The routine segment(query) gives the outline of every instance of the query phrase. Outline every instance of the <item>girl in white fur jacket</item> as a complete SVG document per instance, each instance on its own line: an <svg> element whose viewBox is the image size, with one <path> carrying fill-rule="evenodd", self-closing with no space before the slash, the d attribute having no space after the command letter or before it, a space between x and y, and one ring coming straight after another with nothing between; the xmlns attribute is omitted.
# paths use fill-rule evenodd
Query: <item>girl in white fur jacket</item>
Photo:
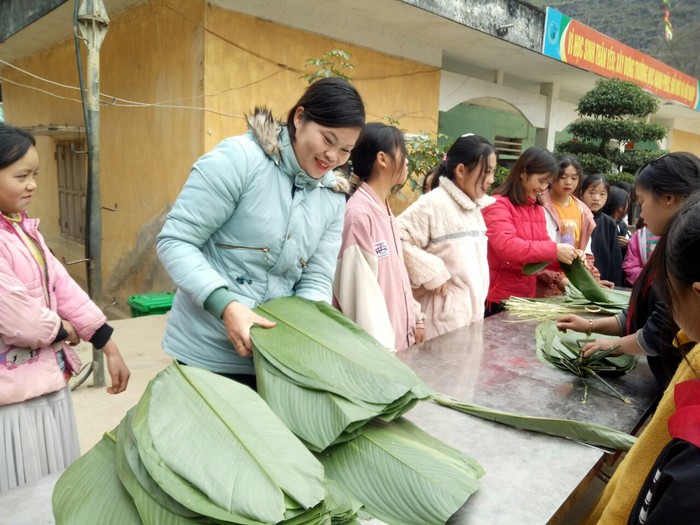
<svg viewBox="0 0 700 525"><path fill-rule="evenodd" d="M485 299L489 288L486 227L480 209L494 202L486 193L493 181L497 160L494 147L484 137L468 135L460 138L450 147L433 182L433 191L422 196L398 217L405 261L415 298L419 300L426 317L425 326L426 337L430 338L483 319Z"/></svg>

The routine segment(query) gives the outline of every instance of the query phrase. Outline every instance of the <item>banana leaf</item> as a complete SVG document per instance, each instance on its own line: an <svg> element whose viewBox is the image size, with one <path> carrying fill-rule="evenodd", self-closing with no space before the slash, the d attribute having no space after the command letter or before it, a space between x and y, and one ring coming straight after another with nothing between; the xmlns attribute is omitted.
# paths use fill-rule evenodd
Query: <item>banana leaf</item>
<svg viewBox="0 0 700 525"><path fill-rule="evenodd" d="M150 476L141 462L131 428L133 409L131 409L116 429L116 469L120 480L134 501L144 525L185 525L213 523L183 506L164 492Z"/></svg>
<svg viewBox="0 0 700 525"><path fill-rule="evenodd" d="M95 446L69 466L57 481L52 496L52 509L57 525L67 525L97 523L101 525L126 525L142 523L136 506L120 481L115 468L115 443L113 434L106 434Z"/></svg>
<svg viewBox="0 0 700 525"><path fill-rule="evenodd" d="M532 431L569 439L596 446L600 446L613 450L628 451L635 442L636 438L626 433L600 425L572 420L529 416L510 413L479 406L462 402L444 395L438 394L434 397L434 401L441 405L484 419L524 430Z"/></svg>
<svg viewBox="0 0 700 525"><path fill-rule="evenodd" d="M267 318L276 321L277 325L269 329L255 327L251 329L259 393L284 422L314 451L322 450L331 444L345 441L355 436L361 427L374 417L390 420L399 417L422 399L427 399L433 392L414 372L368 334L327 303L309 301L294 297L272 300L258 307L256 311Z"/></svg>
<svg viewBox="0 0 700 525"><path fill-rule="evenodd" d="M360 436L348 442L331 447L318 455L326 470L327 476L339 483L352 496L363 503L367 512L385 522L394 525L413 525L419 523L423 525L444 524L451 515L455 513L480 486L478 479L485 473L478 463L426 433L405 419L400 419L387 423L375 421L364 427Z"/></svg>
<svg viewBox="0 0 700 525"><path fill-rule="evenodd" d="M602 375L621 375L633 369L637 363L636 356L625 354L615 356L600 352L584 358L580 351L582 345L599 337L606 337L599 334L592 334L588 338L581 339L579 334L572 332L565 333L558 330L556 324L552 322L545 322L538 325L536 329L536 355L544 363L566 371L572 371L572 367L576 369L573 373L582 377L588 376L587 369Z"/></svg>
<svg viewBox="0 0 700 525"><path fill-rule="evenodd" d="M331 521L332 525L348 525L353 523L357 523L358 512L362 509L363 505L357 500L351 496L334 480L327 477L327 492L325 501L331 513Z"/></svg>
<svg viewBox="0 0 700 525"><path fill-rule="evenodd" d="M569 280L569 282L581 292L585 298L592 302L599 304L611 303L611 299L606 290L598 283L590 272L585 266L582 260L577 258L570 264L560 263L561 268Z"/></svg>
<svg viewBox="0 0 700 525"><path fill-rule="evenodd" d="M528 276L533 275L539 272L548 266L554 261L543 261L545 262L533 263L529 263L524 265L523 270L523 274Z"/></svg>
<svg viewBox="0 0 700 525"><path fill-rule="evenodd" d="M570 283L566 288L565 293L566 299L570 304L589 305L595 305L600 307L602 313L617 313L628 306L631 294L629 291L614 289L603 289L606 298L604 302L600 302L592 301L585 297L583 293L577 288Z"/></svg>
<svg viewBox="0 0 700 525"><path fill-rule="evenodd" d="M382 406L353 403L338 395L324 391L306 388L282 376L264 357L258 356L256 362L257 387L260 394L290 430L302 440L311 451L320 452L332 444L349 440L358 435L361 427L383 410ZM307 413L310 417L304 417Z"/></svg>
<svg viewBox="0 0 700 525"><path fill-rule="evenodd" d="M322 466L273 413L256 393L244 386L212 373L193 367L181 366L173 363L151 381L133 414L132 428L141 458L151 477L172 497L191 510L220 521L252 525L258 523L276 523L284 520L288 507L311 509L322 501L325 495Z"/></svg>
<svg viewBox="0 0 700 525"><path fill-rule="evenodd" d="M536 330L536 354L541 361L557 368L574 374L582 378L593 377L598 380L626 404L630 404L631 400L623 395L602 377L608 375L622 375L636 366L637 360L635 356L624 354L617 356L610 355L616 348L611 348L605 351L600 351L585 357L581 351L582 346L600 336L599 334L593 334L588 338L580 338L577 333L563 333L558 330L555 323L549 322L539 324ZM588 385L585 383L584 403L587 397Z"/></svg>

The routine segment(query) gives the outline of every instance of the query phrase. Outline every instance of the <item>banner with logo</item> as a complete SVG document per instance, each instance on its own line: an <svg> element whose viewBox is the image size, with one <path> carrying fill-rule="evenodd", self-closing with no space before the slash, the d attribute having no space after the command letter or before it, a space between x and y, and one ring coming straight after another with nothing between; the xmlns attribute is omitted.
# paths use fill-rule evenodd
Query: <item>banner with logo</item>
<svg viewBox="0 0 700 525"><path fill-rule="evenodd" d="M548 6L546 12L545 31L542 52L548 56L608 78L618 78L630 81L663 98L677 102L696 110L700 110L699 81L643 53L602 34Z"/></svg>

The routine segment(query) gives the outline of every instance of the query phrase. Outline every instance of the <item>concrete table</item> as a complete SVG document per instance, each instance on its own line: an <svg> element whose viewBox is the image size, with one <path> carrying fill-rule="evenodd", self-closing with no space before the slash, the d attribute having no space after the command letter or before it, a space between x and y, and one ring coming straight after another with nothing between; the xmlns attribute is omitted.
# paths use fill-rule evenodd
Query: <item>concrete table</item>
<svg viewBox="0 0 700 525"><path fill-rule="evenodd" d="M608 389L594 378L587 379L589 390L586 404L582 403L584 392L584 380L543 363L535 355L535 322L514 322L515 318L503 313L428 341L398 353L398 357L410 366L436 391L465 402L524 415L570 419L594 423L628 432L637 430L647 417L656 397L656 383L644 359L627 375L608 379L616 389L633 401L627 406ZM565 439L519 430L481 419L432 403L421 403L405 416L428 432L477 460L486 470L481 487L448 523L476 525L497 525L558 523L600 469L606 456L605 451Z"/></svg>

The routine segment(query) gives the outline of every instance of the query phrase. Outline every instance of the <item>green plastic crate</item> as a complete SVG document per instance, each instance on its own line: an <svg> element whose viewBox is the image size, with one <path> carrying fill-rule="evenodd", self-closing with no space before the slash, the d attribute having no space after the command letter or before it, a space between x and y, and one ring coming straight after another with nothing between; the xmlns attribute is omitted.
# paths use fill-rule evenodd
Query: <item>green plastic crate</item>
<svg viewBox="0 0 700 525"><path fill-rule="evenodd" d="M175 292L158 292L156 293L151 293L138 295L134 295L128 298L127 302L131 308L131 317L165 314L171 309Z"/></svg>

